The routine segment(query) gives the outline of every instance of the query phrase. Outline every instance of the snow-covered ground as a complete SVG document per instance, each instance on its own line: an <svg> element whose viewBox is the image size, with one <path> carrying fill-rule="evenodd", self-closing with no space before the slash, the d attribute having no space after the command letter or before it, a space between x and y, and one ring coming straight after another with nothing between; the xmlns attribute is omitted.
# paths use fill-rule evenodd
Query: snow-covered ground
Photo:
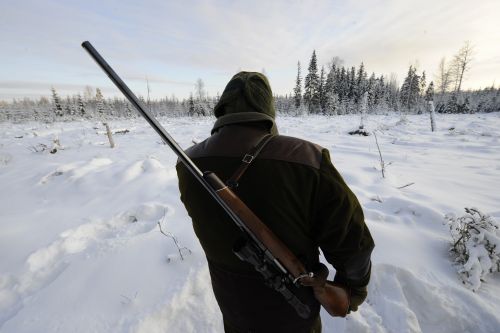
<svg viewBox="0 0 500 333"><path fill-rule="evenodd" d="M95 123L83 122L44 124L0 124L0 332L222 332L221 316L211 290L206 261L179 198L175 168L176 157L142 119L110 122L113 129L130 129L129 133L115 135L116 149L110 149L102 128L94 129ZM358 311L344 319L334 319L322 312L324 332L500 332L500 274L490 275L476 294L465 288L459 280L448 251L451 237L443 221L444 214L452 212L461 215L465 207L476 207L500 220L500 113L484 115L437 115L437 132L431 133L428 115L410 116L402 122L399 116L371 116L364 122L369 130L376 130L384 161L388 163L385 180L381 176L378 152L373 135L365 137L347 135L359 124L359 116L277 118L281 133L317 142L330 150L333 161L363 205L367 221L376 242L368 301ZM162 123L183 148L208 136L213 119L205 118L161 119ZM157 224L161 220L163 232L171 232L191 253L184 251L182 261L172 239L161 234ZM32 151L43 143L51 149L53 138L58 138L63 148L54 153Z"/></svg>

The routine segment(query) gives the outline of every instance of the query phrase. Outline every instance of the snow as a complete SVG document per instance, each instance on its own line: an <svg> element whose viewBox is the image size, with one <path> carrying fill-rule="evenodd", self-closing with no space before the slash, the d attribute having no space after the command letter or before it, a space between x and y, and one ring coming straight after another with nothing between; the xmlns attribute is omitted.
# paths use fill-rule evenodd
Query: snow
<svg viewBox="0 0 500 333"><path fill-rule="evenodd" d="M129 129L130 133L114 135L117 148L110 149L101 125L92 122L0 124L0 332L223 332L221 316L211 289L206 260L179 197L175 169L176 157L142 119L110 121L111 129ZM280 133L311 140L329 149L334 163L363 205L367 222L376 242L368 300L356 312L343 319L330 317L322 311L323 332L498 332L500 327L500 281L498 273L488 276L476 293L461 284L449 252L451 237L443 219L446 213L462 214L465 207L476 207L499 221L500 215L500 113L468 115L436 115L436 132L431 132L428 115L413 115L401 120L399 115L368 115L363 124L369 132L375 130L386 166L386 178L382 178L378 152L373 135L367 137L347 135L359 125L359 116L338 116L278 117ZM165 118L160 121L184 149L209 135L213 118ZM159 232L159 220L164 231L175 235L180 243L192 251L181 259L173 240ZM59 139L61 147L55 154L33 151L40 143L52 148L54 139Z"/></svg>

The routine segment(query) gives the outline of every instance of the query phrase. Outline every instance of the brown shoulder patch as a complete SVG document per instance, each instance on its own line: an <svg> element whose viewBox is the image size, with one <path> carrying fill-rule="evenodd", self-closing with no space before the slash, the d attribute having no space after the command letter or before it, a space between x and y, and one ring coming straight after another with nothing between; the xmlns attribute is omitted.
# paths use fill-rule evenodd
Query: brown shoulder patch
<svg viewBox="0 0 500 333"><path fill-rule="evenodd" d="M205 140L191 147L186 150L187 155L191 158L214 157L241 157L251 149L256 144L265 133L257 132L253 129L237 126L227 126L222 129ZM320 169L323 148L316 144L294 137L278 135L272 138L270 142L266 145L260 154L257 159L277 160L305 165L318 169Z"/></svg>
<svg viewBox="0 0 500 333"><path fill-rule="evenodd" d="M323 147L305 140L293 137L279 135L272 139L261 153L259 158L266 159L277 160L301 164L313 167L313 168L320 169Z"/></svg>

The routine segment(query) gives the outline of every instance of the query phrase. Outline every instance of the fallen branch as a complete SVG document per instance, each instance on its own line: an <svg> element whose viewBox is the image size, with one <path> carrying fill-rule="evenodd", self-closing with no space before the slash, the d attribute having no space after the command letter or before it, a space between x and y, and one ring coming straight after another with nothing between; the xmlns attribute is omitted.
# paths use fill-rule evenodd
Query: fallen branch
<svg viewBox="0 0 500 333"><path fill-rule="evenodd" d="M35 146L32 146L26 147L28 150L35 153L42 152L48 149L48 146L44 144L41 143Z"/></svg>
<svg viewBox="0 0 500 333"><path fill-rule="evenodd" d="M399 189L400 189L411 186L412 185L416 183L413 182L411 183L409 183L403 186L399 187L396 188Z"/></svg>
<svg viewBox="0 0 500 333"><path fill-rule="evenodd" d="M348 132L349 135L354 135L369 136L369 133L365 130L361 128Z"/></svg>
<svg viewBox="0 0 500 333"><path fill-rule="evenodd" d="M383 159L380 148L378 142L377 136L375 131L373 132L375 139L378 150L380 158L380 162L381 168L382 177L385 178L385 167L386 165Z"/></svg>
<svg viewBox="0 0 500 333"><path fill-rule="evenodd" d="M160 232L165 236L172 239L179 253L181 260L184 260L184 256L182 255L182 251L185 250L190 254L192 253L192 251L186 247L180 245L179 241L178 241L176 236L169 232L164 232L161 227L161 223L159 220L157 224L158 224Z"/></svg>

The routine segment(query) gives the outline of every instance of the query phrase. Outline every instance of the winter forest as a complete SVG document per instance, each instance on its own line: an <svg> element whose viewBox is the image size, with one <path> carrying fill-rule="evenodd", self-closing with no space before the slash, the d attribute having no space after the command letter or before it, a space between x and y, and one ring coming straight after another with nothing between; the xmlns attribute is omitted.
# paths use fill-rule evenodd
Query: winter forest
<svg viewBox="0 0 500 333"><path fill-rule="evenodd" d="M471 43L466 42L449 61L443 57L439 62L436 72L429 76L424 69L420 72L417 65L410 65L401 85L394 74L389 75L370 73L362 63L358 66L345 66L342 59L335 57L325 66L318 67L317 55L314 50L308 63L307 72L304 71L299 60L293 92L283 96L275 96L276 109L280 114L289 115L319 114L326 115L340 115L361 113L380 114L391 112L406 114L420 114L429 111L429 100L434 102L436 113L486 113L500 111L500 88L490 87L478 90L465 91L461 88L473 63L474 49ZM50 87L50 99L43 97L36 101L28 98L13 100L12 102L0 101L0 121L25 121L32 120L50 122L62 120L128 118L139 116L124 98L105 98L100 89L87 86L84 92L76 95L63 97L58 94L56 87ZM189 98L180 100L174 96L155 100L139 95L139 97L156 116L204 116L211 115L211 111L218 101L218 96L207 96L204 80L198 79ZM145 81L148 93L150 89L149 82Z"/></svg>

